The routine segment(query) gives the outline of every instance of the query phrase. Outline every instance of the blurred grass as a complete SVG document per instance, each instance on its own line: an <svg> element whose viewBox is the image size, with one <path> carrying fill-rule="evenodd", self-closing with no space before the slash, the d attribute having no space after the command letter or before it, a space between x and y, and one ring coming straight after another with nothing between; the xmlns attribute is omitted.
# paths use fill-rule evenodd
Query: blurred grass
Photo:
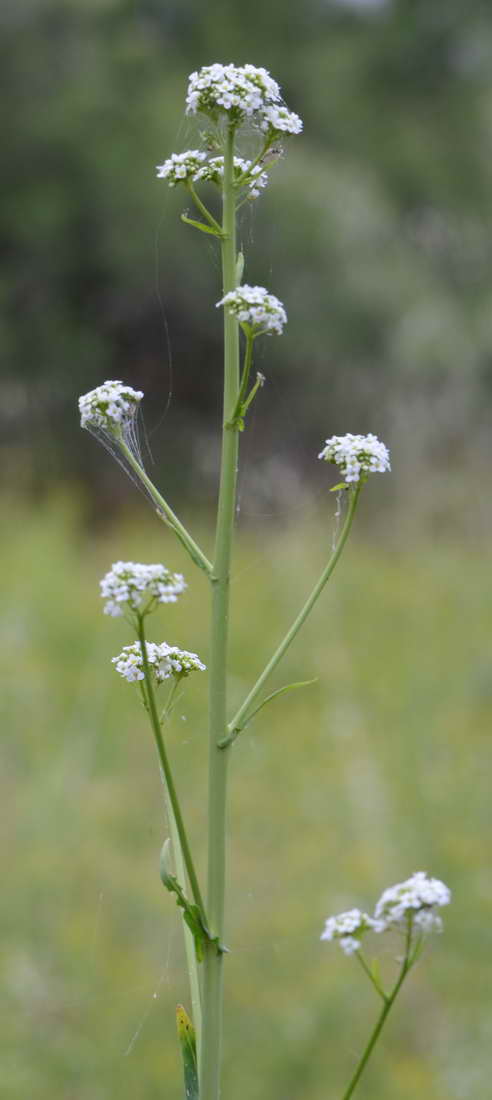
<svg viewBox="0 0 492 1100"><path fill-rule="evenodd" d="M351 905L371 906L384 886L422 868L441 877L453 887L454 903L445 916L445 930L409 981L359 1093L361 1100L441 1100L489 1097L492 1062L490 995L484 962L490 951L492 904L490 858L491 585L489 555L479 548L393 545L365 541L357 524L350 547L319 607L271 685L318 675L319 684L272 704L242 736L233 753L231 802L231 840L224 1097L239 1100L338 1100L377 1007L356 966L318 938L326 915ZM166 831L153 747L134 689L116 679L109 661L129 639L123 622L102 617L97 582L114 559L159 560L185 570L191 587L182 602L154 617L154 635L195 650L207 660L207 583L191 572L168 532L146 517L95 539L82 528L75 508L61 500L29 512L4 500L2 629L4 764L1 782L5 852L1 935L4 1002L2 1029L2 1096L7 1100L95 1100L181 1097L181 1083L174 1029L174 1004L188 1000L178 919L158 877L158 854ZM234 586L233 694L240 700L298 608L324 560L323 532L294 529L267 536L244 532L237 543ZM202 867L205 809L205 676L188 688L168 740ZM386 966L391 964L392 945L385 944Z"/></svg>

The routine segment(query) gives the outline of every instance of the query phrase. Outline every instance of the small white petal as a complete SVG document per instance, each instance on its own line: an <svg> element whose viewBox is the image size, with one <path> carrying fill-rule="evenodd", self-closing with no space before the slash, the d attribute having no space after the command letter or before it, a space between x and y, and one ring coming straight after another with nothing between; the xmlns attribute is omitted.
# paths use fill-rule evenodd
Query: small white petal
<svg viewBox="0 0 492 1100"><path fill-rule="evenodd" d="M385 445L374 434L362 435L354 435L349 433L343 436L334 436L326 440L325 446L318 457L338 466L345 481L356 484L361 478L361 474L364 481L369 472L385 472L391 470L389 452Z"/></svg>
<svg viewBox="0 0 492 1100"><path fill-rule="evenodd" d="M223 306L242 323L249 323L253 328L265 333L282 333L283 326L287 321L287 316L284 307L277 297L271 294L263 287L255 287L244 284L237 287L217 303L217 307Z"/></svg>

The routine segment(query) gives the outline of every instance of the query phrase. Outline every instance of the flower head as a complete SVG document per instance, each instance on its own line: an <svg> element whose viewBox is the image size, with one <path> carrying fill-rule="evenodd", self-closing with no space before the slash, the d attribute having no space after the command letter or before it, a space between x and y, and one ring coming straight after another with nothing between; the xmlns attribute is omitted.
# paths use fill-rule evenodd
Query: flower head
<svg viewBox="0 0 492 1100"><path fill-rule="evenodd" d="M368 931L382 933L390 929L397 929L408 932L420 934L432 931L442 931L442 922L440 916L436 913L436 909L448 904L451 899L451 892L445 884L437 879L428 877L426 872L417 872L407 880L386 889L379 899L372 917L356 908L327 919L321 939L330 941L337 940L345 953L349 956L361 948L361 936Z"/></svg>
<svg viewBox="0 0 492 1100"><path fill-rule="evenodd" d="M264 107L280 100L280 90L278 85L264 68L257 68L249 64L242 66L215 64L205 67L190 75L186 103L187 114L202 112L215 118L221 113L225 113L233 121L239 122L246 118L250 118Z"/></svg>
<svg viewBox="0 0 492 1100"><path fill-rule="evenodd" d="M114 617L122 615L126 604L131 611L140 611L143 606L147 612L157 603L173 603L186 588L186 584L182 575L178 573L173 573L161 564L146 564L119 561L113 564L100 583L101 596L105 599L104 613Z"/></svg>
<svg viewBox="0 0 492 1100"><path fill-rule="evenodd" d="M274 104L265 107L261 113L260 129L265 132L269 133L272 137L282 137L286 134L297 134L301 132L303 128L303 124L301 118L295 113L290 111L283 105Z"/></svg>
<svg viewBox="0 0 492 1100"><path fill-rule="evenodd" d="M135 390L119 381L106 381L105 383L80 397L78 402L81 419L81 428L95 429L107 432L112 435L118 435L133 424L140 402L143 397L143 392Z"/></svg>
<svg viewBox="0 0 492 1100"><path fill-rule="evenodd" d="M190 75L186 103L187 114L202 112L217 120L223 113L236 125L247 120L271 138L298 133L302 130L302 121L298 116L288 110L283 103L279 86L266 70L249 64L242 66L216 64L206 66Z"/></svg>
<svg viewBox="0 0 492 1100"><path fill-rule="evenodd" d="M258 197L259 193L268 183L268 176L259 165L252 166L252 161L235 156L233 164L235 183L242 179L242 186L248 189L249 197L254 198ZM222 181L224 173L224 156L217 156L210 159L199 169L194 177L195 181L201 180L214 182L219 185Z"/></svg>
<svg viewBox="0 0 492 1100"><path fill-rule="evenodd" d="M391 469L389 452L385 445L374 434L362 435L347 434L343 436L334 436L326 440L326 444L318 457L335 464L339 467L345 482L364 482L370 472L384 472Z"/></svg>
<svg viewBox="0 0 492 1100"><path fill-rule="evenodd" d="M169 645L165 642L158 644L146 641L146 651L148 663L158 685L173 676L180 679L185 677L194 671L203 671L206 667L200 660L196 654ZM138 641L123 648L122 652L112 660L117 672L130 683L145 679L144 665L141 645Z"/></svg>
<svg viewBox="0 0 492 1100"><path fill-rule="evenodd" d="M448 887L438 879L428 877L426 872L417 872L407 880L390 887L384 891L375 908L375 917L382 925L384 930L391 928L405 927L409 916L412 916L413 924L422 931L427 932L432 930L441 931L442 923L440 916L436 913L436 909L448 904L451 899L451 893Z"/></svg>
<svg viewBox="0 0 492 1100"><path fill-rule="evenodd" d="M158 178L167 180L170 187L189 181L193 183L208 181L220 185L224 174L224 156L218 156L207 159L206 153L196 150L189 150L180 154L173 154L161 165L157 167L157 174ZM234 178L237 185L245 189L248 198L258 198L260 191L268 184L268 177L259 164L253 165L252 161L235 156L233 164L234 168Z"/></svg>
<svg viewBox="0 0 492 1100"><path fill-rule="evenodd" d="M167 179L170 187L174 187L179 183L190 179L193 181L199 178L199 171L203 163L207 158L207 154L199 150L189 150L179 154L174 153L161 165L157 167L157 177L163 179Z"/></svg>
<svg viewBox="0 0 492 1100"><path fill-rule="evenodd" d="M203 671L207 668L200 660L196 654L185 650L182 650L175 646L168 646L166 657L170 666L170 674L182 678L187 677L192 671Z"/></svg>
<svg viewBox="0 0 492 1100"><path fill-rule="evenodd" d="M224 306L240 323L250 325L256 335L262 333L282 333L283 326L287 321L287 315L281 302L264 288L256 286L241 285L228 293L217 303L217 307Z"/></svg>
<svg viewBox="0 0 492 1100"><path fill-rule="evenodd" d="M355 908L327 919L324 930L320 939L330 941L337 940L345 954L349 955L359 950L361 946L360 937L369 930L380 932L379 923L361 910Z"/></svg>

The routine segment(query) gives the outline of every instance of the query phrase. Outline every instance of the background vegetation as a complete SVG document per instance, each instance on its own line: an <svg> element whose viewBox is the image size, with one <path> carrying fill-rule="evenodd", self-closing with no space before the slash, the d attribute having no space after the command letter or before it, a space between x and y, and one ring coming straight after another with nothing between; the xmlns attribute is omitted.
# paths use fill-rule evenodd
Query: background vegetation
<svg viewBox="0 0 492 1100"><path fill-rule="evenodd" d="M231 861L225 1097L337 1100L378 1005L356 964L319 938L325 916L351 905L371 906L384 886L424 867L440 876L454 888L443 936L436 938L405 989L360 1094L368 1100L489 1100L491 1072L489 954L492 907L490 883L490 593L488 561L471 549L409 550L362 540L359 528L329 592L273 683L318 675L320 683L272 706L239 739L232 761ZM2 1033L2 1094L6 1100L106 1100L181 1096L173 1019L176 1001L188 1000L178 917L158 878L158 855L166 829L153 745L135 688L118 680L108 661L128 639L124 623L101 616L96 584L109 563L118 557L167 561L173 567L184 564L181 553L146 514L142 502L141 526L127 525L89 545L70 510L61 506L26 517L13 506L1 573L10 579L2 604L5 618L4 765L1 787L6 855L2 927L4 1006ZM304 533L270 534L265 542L243 536L234 572L233 689L238 701L293 615L325 557L328 526L325 499ZM202 866L206 747L203 683L190 685L168 737ZM206 583L197 576L179 606L156 615L153 632L207 654ZM389 967L397 945L384 943L384 964Z"/></svg>
<svg viewBox="0 0 492 1100"><path fill-rule="evenodd" d="M210 546L209 515L215 492L220 379L219 269L214 247L179 223L184 200L154 179L154 165L194 143L196 129L183 113L187 74L214 59L269 67L305 124L258 205L245 213L241 229L249 281L267 284L286 304L290 321L283 340L265 340L261 365L268 379L243 442L234 614L233 689L239 699L299 606L332 541L335 504L315 453L329 432L375 431L391 446L394 474L367 487L349 551L326 597L275 682L319 675L318 686L276 704L245 733L233 752L228 1043L224 1096L247 1100L336 1100L362 1043L375 1003L353 964L318 939L325 916L351 904L371 905L385 885L424 867L450 883L455 895L443 935L409 983L364 1085L360 1100L489 1100L491 1071L490 998L484 961L490 948L489 735L492 705L488 483L492 392L491 231L492 11L482 0L302 0L300 4L172 0L26 0L1 8L5 198L0 216L3 370L0 428L4 526L1 547L4 771L0 780L6 858L2 913L2 1095L8 1100L149 1100L180 1095L172 1013L177 999L187 999L178 921L157 876L157 861L165 827L150 738L134 692L112 674L108 659L127 641L122 624L102 618L96 584L114 559L159 560L190 573L182 554L114 464L78 426L75 397L109 376L145 389L152 474ZM172 749L198 847L204 831L204 684L192 685L171 733ZM205 583L196 577L184 602L161 616L162 635L207 656Z"/></svg>
<svg viewBox="0 0 492 1100"><path fill-rule="evenodd" d="M425 522L451 514L466 477L480 477L490 462L491 346L492 12L481 0L306 0L287 7L281 0L201 4L187 0L30 0L2 7L2 69L6 84L4 149L6 194L0 226L5 261L1 286L6 378L1 413L4 454L17 480L38 490L64 474L96 489L105 512L121 495L121 481L76 429L75 395L109 377L121 378L146 391L151 444L158 469L194 502L209 501L215 492L216 434L220 380L219 270L214 245L179 223L184 197L155 179L155 164L193 143L197 130L183 112L188 72L216 58L265 64L280 81L287 101L305 120L305 135L292 143L264 198L244 214L241 237L248 254L247 279L269 285L288 306L288 338L265 341L262 366L268 380L248 443L255 462L244 487L244 507L284 507L288 474L313 484L312 455L325 435L341 430L375 430L395 448L395 494ZM419 482L431 476L431 493L421 493Z"/></svg>

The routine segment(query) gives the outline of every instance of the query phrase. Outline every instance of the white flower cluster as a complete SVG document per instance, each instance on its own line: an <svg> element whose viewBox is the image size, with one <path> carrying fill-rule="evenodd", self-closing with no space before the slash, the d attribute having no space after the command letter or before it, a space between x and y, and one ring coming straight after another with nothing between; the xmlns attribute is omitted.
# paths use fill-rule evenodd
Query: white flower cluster
<svg viewBox="0 0 492 1100"><path fill-rule="evenodd" d="M426 872L417 872L407 880L384 891L375 908L375 917L384 923L385 928L405 926L408 915L412 915L414 925L426 932L433 930L440 931L442 927L441 919L434 909L449 904L451 897L450 889L438 879L428 878Z"/></svg>
<svg viewBox="0 0 492 1100"><path fill-rule="evenodd" d="M264 68L257 68L249 64L242 66L216 64L206 66L190 75L186 103L187 113L195 114L200 111L214 118L221 112L226 112L231 121L238 123L247 118L270 136L299 133L302 129L302 122L298 116L288 111L282 103L279 85Z"/></svg>
<svg viewBox="0 0 492 1100"><path fill-rule="evenodd" d="M171 646L164 642L160 644L146 642L147 660L158 684L171 677L184 678L194 671L204 671L206 667L200 660L196 654ZM141 645L138 641L128 646L125 646L120 654L111 660L117 672L130 683L143 680L145 678Z"/></svg>
<svg viewBox="0 0 492 1100"><path fill-rule="evenodd" d="M197 150L189 150L181 154L173 154L162 165L157 167L158 178L167 179L171 187L189 179L192 183L207 181L220 185L224 172L224 156L218 156L207 159L206 154ZM259 164L252 166L253 161L234 156L234 174L236 182L242 180L242 186L247 189L249 198L258 198L260 191L268 184L268 177Z"/></svg>
<svg viewBox="0 0 492 1100"><path fill-rule="evenodd" d="M157 177L163 179L167 179L170 187L174 187L177 184L188 179L195 180L199 178L198 173L203 164L207 159L207 154L199 150L188 150L179 154L174 153L161 165L157 167Z"/></svg>
<svg viewBox="0 0 492 1100"><path fill-rule="evenodd" d="M225 111L238 121L245 117L250 117L268 105L280 101L280 90L278 85L264 68L257 68L249 64L239 67L232 64L225 65L217 63L206 67L190 74L185 108L190 115L199 112L216 115L218 111Z"/></svg>
<svg viewBox="0 0 492 1100"><path fill-rule="evenodd" d="M149 611L154 603L173 603L186 588L186 584L181 574L171 572L162 564L146 564L119 561L113 564L100 583L101 597L106 600L103 613L116 617L123 614L125 603L133 611L139 611L143 606Z"/></svg>
<svg viewBox="0 0 492 1100"><path fill-rule="evenodd" d="M272 132L280 137L285 133L292 134L298 134L302 132L303 126L301 118L295 113L290 111L284 106L275 104L265 108L263 112L260 127L264 132Z"/></svg>
<svg viewBox="0 0 492 1100"><path fill-rule="evenodd" d="M182 650L175 646L167 646L167 659L169 663L172 674L180 677L184 677L195 671L203 671L207 668L199 659L197 655L186 650Z"/></svg>
<svg viewBox="0 0 492 1100"><path fill-rule="evenodd" d="M142 391L137 391L119 381L110 380L79 398L79 408L81 419L81 427L99 429L114 434L129 426L133 422L140 402L144 395Z"/></svg>
<svg viewBox="0 0 492 1100"><path fill-rule="evenodd" d="M384 472L391 469L389 452L386 446L374 434L362 435L347 434L343 436L334 436L326 440L326 444L318 457L339 466L343 477L346 482L352 482L365 481L369 473L376 472Z"/></svg>
<svg viewBox="0 0 492 1100"><path fill-rule="evenodd" d="M217 303L217 307L224 306L242 324L247 324L263 333L282 333L283 326L287 321L287 315L281 302L264 288L258 286L240 285L228 293Z"/></svg>
<svg viewBox="0 0 492 1100"><path fill-rule="evenodd" d="M382 931L378 922L365 913L356 908L327 919L324 930L321 936L321 940L338 941L345 954L350 955L360 949L361 943L359 937L369 930Z"/></svg>
<svg viewBox="0 0 492 1100"><path fill-rule="evenodd" d="M252 161L234 155L234 170L235 182L244 176L243 185L249 188L249 197L256 198L268 182L268 177L259 164L252 167ZM224 173L224 156L218 156L210 159L200 168L195 177L196 180L205 180L220 184Z"/></svg>
<svg viewBox="0 0 492 1100"><path fill-rule="evenodd" d="M439 880L427 876L426 872L416 872L411 878L385 890L376 905L373 918L357 908L327 919L321 939L330 941L337 940L345 954L349 955L359 950L361 946L361 936L368 931L379 933L392 929L407 930L409 917L412 916L412 925L419 933L442 930L442 920L434 910L450 903L451 897L450 889Z"/></svg>

